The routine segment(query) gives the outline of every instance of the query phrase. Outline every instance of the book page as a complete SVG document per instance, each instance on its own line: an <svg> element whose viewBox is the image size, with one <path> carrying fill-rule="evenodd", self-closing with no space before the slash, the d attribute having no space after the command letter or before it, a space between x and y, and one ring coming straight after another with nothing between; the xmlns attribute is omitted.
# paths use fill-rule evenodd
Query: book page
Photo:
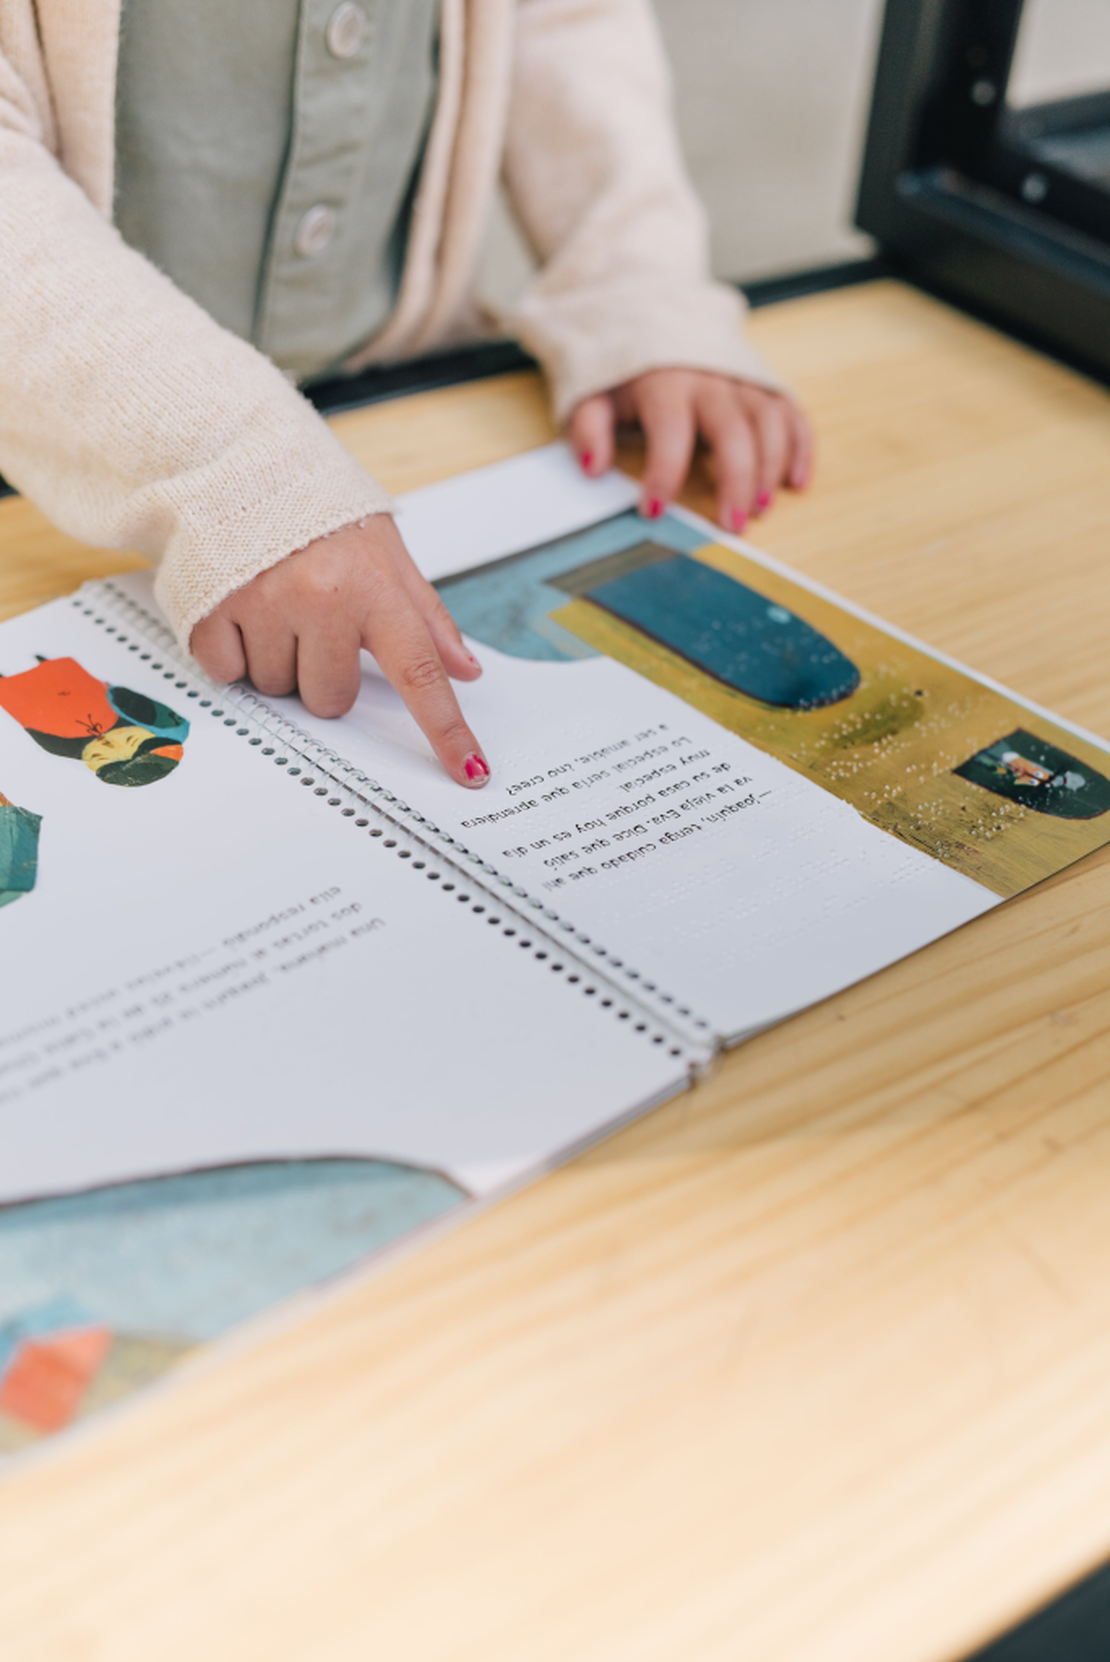
<svg viewBox="0 0 1110 1662"><path fill-rule="evenodd" d="M446 864L438 863L297 767L135 634L86 614L88 601L58 602L0 626L0 924L6 977L0 1036L0 1201L239 1161L352 1155L439 1173L470 1196L487 1194L682 1085L690 1062L682 1047Z"/></svg>
<svg viewBox="0 0 1110 1662"><path fill-rule="evenodd" d="M719 1035L736 1038L841 989L991 908L1000 894L977 867L944 859L879 820L807 766L838 721L846 742L875 722L858 704L890 696L879 666L860 665L835 643L856 620L796 588L790 598L761 571L756 591L727 566L744 547L685 515L645 523L632 511L637 492L629 480L586 481L560 445L413 494L403 501L399 523L418 562L437 585L485 670L481 681L458 689L464 711L492 761L493 780L481 793L464 793L443 776L420 733L369 657L357 707L338 724L315 720L295 701L280 701L289 715L513 881L611 968ZM735 592L767 627L754 655L771 679L730 686L728 608ZM813 685L775 685L800 636ZM832 771L854 778L861 749L841 741ZM939 743L925 785L955 761Z"/></svg>

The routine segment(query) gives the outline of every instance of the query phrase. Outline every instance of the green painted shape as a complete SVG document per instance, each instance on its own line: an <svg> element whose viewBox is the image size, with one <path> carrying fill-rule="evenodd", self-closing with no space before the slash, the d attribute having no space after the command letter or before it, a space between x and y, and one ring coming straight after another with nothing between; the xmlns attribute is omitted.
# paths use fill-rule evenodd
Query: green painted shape
<svg viewBox="0 0 1110 1662"><path fill-rule="evenodd" d="M9 803L0 804L0 907L33 890L37 877L38 849L41 816Z"/></svg>
<svg viewBox="0 0 1110 1662"><path fill-rule="evenodd" d="M1092 819L1110 811L1110 781L1091 766L1024 729L1018 729L991 744L954 770L955 774L1007 800L1045 815L1066 819ZM1017 767L1022 761L1045 771L1047 777L1038 782L1022 782Z"/></svg>

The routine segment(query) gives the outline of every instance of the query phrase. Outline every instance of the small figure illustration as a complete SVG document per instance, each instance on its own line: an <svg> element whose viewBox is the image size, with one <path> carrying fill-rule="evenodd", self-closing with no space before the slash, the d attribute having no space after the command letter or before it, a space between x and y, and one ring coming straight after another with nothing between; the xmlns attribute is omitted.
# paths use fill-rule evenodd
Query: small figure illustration
<svg viewBox="0 0 1110 1662"><path fill-rule="evenodd" d="M19 898L34 888L37 874L38 845L41 816L17 806L0 791L0 908Z"/></svg>
<svg viewBox="0 0 1110 1662"><path fill-rule="evenodd" d="M183 743L189 732L189 723L166 705L130 689L105 683L92 676L73 658L41 659L32 670L0 679L0 703L42 748L55 755L81 760L103 782L130 787L143 786L162 779L176 768L183 755Z"/></svg>
<svg viewBox="0 0 1110 1662"><path fill-rule="evenodd" d="M1018 729L986 748L954 770L957 775L1000 796L1044 814L1067 819L1092 819L1110 810L1110 781L1091 767L1025 730Z"/></svg>

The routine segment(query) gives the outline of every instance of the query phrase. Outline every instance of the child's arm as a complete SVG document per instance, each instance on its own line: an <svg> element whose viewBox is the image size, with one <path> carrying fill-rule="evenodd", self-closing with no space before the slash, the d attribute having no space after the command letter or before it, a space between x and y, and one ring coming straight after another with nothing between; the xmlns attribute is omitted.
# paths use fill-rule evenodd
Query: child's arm
<svg viewBox="0 0 1110 1662"><path fill-rule="evenodd" d="M765 509L779 482L802 488L811 468L811 439L804 417L742 333L743 303L737 292L709 277L705 218L684 171L673 124L668 70L648 0L519 0L505 171L514 207L543 264L508 322L542 361L552 381L557 417L565 422L589 472L600 471L611 459L614 422L636 419L648 438L643 508L649 513L673 497L685 476L698 434L714 452L722 523L736 530L749 512Z"/></svg>
<svg viewBox="0 0 1110 1662"><path fill-rule="evenodd" d="M374 648L450 773L461 783L483 783L484 775L468 776L466 761L481 752L461 717L446 674L468 679L479 673L434 594L414 570L389 516L390 498L341 446L320 417L262 354L221 328L124 241L49 153L28 85L0 58L0 470L62 528L92 545L138 549L162 561L156 591L179 637L216 676L257 668L268 691L290 691L297 675L310 708L337 715L353 701L360 643Z"/></svg>

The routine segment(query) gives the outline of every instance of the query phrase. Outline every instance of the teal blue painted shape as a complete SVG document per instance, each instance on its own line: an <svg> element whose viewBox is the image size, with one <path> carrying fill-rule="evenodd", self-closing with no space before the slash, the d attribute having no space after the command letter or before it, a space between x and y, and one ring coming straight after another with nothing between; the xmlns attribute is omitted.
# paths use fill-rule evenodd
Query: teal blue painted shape
<svg viewBox="0 0 1110 1662"><path fill-rule="evenodd" d="M643 566L586 591L586 598L636 628L734 690L768 705L797 710L817 709L839 701L853 693L861 682L858 668L826 637L790 611L724 573L678 553L672 558Z"/></svg>
<svg viewBox="0 0 1110 1662"><path fill-rule="evenodd" d="M0 1325L0 1380L10 1365L20 1345L29 1338L41 1338L53 1333L97 1325L84 1307L71 1297L62 1296L49 1299L19 1312Z"/></svg>
<svg viewBox="0 0 1110 1662"><path fill-rule="evenodd" d="M190 732L190 723L167 705L144 694L120 686L108 685L106 689L109 704L124 723L145 728L157 737L174 742L184 742Z"/></svg>
<svg viewBox="0 0 1110 1662"><path fill-rule="evenodd" d="M548 614L567 605L569 593L552 582L577 567L642 544L649 531L645 521L632 511L612 518L581 532L440 580L436 586L459 628L473 639L511 656L534 661L567 662L602 655L565 629ZM690 552L705 544L705 535L668 516L650 524L650 539L678 552Z"/></svg>
<svg viewBox="0 0 1110 1662"><path fill-rule="evenodd" d="M0 1208L0 1331L26 1318L27 1311L55 1308L63 1297L89 1322L117 1331L203 1341L342 1270L465 1202L465 1192L444 1176L409 1166L379 1161L323 1160L255 1164L143 1181Z"/></svg>
<svg viewBox="0 0 1110 1662"><path fill-rule="evenodd" d="M11 804L0 804L0 906L7 904L33 889L37 875L38 850L41 816Z"/></svg>

